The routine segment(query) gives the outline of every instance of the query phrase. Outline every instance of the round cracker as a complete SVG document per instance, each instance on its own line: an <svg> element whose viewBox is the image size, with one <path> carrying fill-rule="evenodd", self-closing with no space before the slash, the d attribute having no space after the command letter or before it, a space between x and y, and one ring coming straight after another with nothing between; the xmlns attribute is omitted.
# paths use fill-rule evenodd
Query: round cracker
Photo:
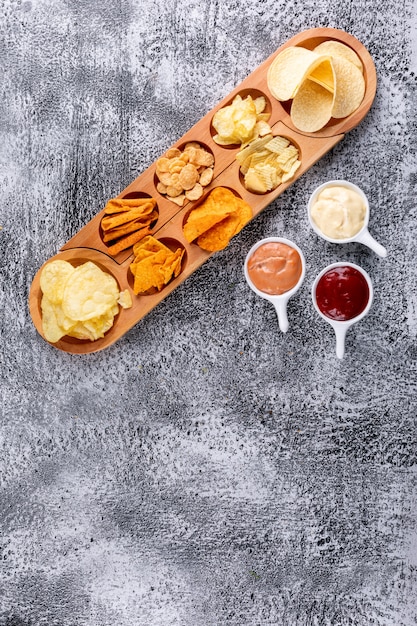
<svg viewBox="0 0 417 626"><path fill-rule="evenodd" d="M331 118L332 114L334 95L316 82L306 79L300 87L296 95L293 100L290 113L292 122L296 128L303 132L316 132L325 126Z"/></svg>
<svg viewBox="0 0 417 626"><path fill-rule="evenodd" d="M363 74L363 66L361 61L359 57L353 49L346 45L340 42L333 40L328 40L318 45L314 50L315 53L329 55L333 57L335 56L344 58L353 63Z"/></svg>
<svg viewBox="0 0 417 626"><path fill-rule="evenodd" d="M353 63L342 57L336 56L332 58L332 62L335 74L335 81L336 87L335 92L335 96L332 113L332 117L337 118L345 118L356 110L360 105L363 99L365 92L365 81L361 72Z"/></svg>

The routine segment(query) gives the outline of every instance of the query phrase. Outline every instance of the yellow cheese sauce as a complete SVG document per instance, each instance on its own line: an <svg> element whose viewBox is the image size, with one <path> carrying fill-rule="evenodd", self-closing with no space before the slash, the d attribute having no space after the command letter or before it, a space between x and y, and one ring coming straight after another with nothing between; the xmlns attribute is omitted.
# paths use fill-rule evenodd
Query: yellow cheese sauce
<svg viewBox="0 0 417 626"><path fill-rule="evenodd" d="M324 235L332 239L349 239L358 233L363 227L366 215L366 206L361 196L356 192L344 186L328 186L318 196L311 209L311 216L314 222Z"/></svg>

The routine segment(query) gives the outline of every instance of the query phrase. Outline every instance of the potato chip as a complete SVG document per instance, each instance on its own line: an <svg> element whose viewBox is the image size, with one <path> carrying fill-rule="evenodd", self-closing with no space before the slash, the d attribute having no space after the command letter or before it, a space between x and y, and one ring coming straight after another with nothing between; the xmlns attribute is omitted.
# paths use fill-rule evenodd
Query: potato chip
<svg viewBox="0 0 417 626"><path fill-rule="evenodd" d="M332 111L332 117L339 119L346 117L356 110L362 102L365 92L365 81L362 73L355 65L345 58L339 56L335 56L332 61L335 73L337 86Z"/></svg>
<svg viewBox="0 0 417 626"><path fill-rule="evenodd" d="M295 127L304 132L316 132L325 126L332 117L336 119L347 117L359 107L364 97L366 85L363 75L363 66L359 57L350 47L335 40L328 40L318 45L313 51L294 46L284 49L272 62L267 73L268 86L272 95L281 101L292 100L290 116Z"/></svg>
<svg viewBox="0 0 417 626"><path fill-rule="evenodd" d="M277 135L266 144L265 145L268 151L279 154L290 144L289 140L281 136Z"/></svg>
<svg viewBox="0 0 417 626"><path fill-rule="evenodd" d="M285 101L293 99L301 85L307 76L313 72L319 65L325 61L329 64L331 58L316 53L301 47L295 46L290 46L277 55L268 68L267 77L267 81L268 87L272 95L279 101Z"/></svg>
<svg viewBox="0 0 417 626"><path fill-rule="evenodd" d="M335 88L335 79L334 70L332 62L330 58L324 58L313 70L308 72L307 78L320 85L332 93L334 92Z"/></svg>
<svg viewBox="0 0 417 626"><path fill-rule="evenodd" d="M130 293L128 289L126 289L119 293L119 296L117 302L123 309L126 309L131 308L132 304L132 299ZM116 314L117 312L117 306L116 308Z"/></svg>
<svg viewBox="0 0 417 626"><path fill-rule="evenodd" d="M62 328L58 322L56 312L56 305L44 294L41 300L42 326L45 337L49 342L54 343L58 342L61 338L67 334L66 330ZM74 326L75 322L71 325Z"/></svg>
<svg viewBox="0 0 417 626"><path fill-rule="evenodd" d="M66 261L57 259L53 262L48 263L43 270L40 277L40 287L43 293L51 303L56 304L61 302L63 296L64 288L67 278L73 273L74 269L72 265Z"/></svg>
<svg viewBox="0 0 417 626"><path fill-rule="evenodd" d="M236 158L240 164L240 171L244 178L244 184L247 189L254 193L265 193L274 189L281 183L286 181L294 175L301 163L298 159L298 149L286 138L279 136L272 137L270 134L265 140L259 139L250 143L244 148L237 153ZM288 175L291 170L291 176Z"/></svg>
<svg viewBox="0 0 417 626"><path fill-rule="evenodd" d="M110 309L103 313L102 315L83 322L79 322L68 332L68 336L77 338L83 340L87 340L94 341L100 338L104 337L105 333L113 326L115 313L114 315L114 310Z"/></svg>
<svg viewBox="0 0 417 626"><path fill-rule="evenodd" d="M67 316L75 320L83 321L103 315L107 310L116 304L119 296L118 286L116 280L109 274L99 269L101 268L89 261L73 269L75 270L68 278L65 285L62 302L62 309Z"/></svg>
<svg viewBox="0 0 417 626"><path fill-rule="evenodd" d="M101 337L110 329L119 310L119 305L123 308L129 308L133 304L128 290L119 293L116 281L92 262L87 262L75 268L70 263L71 270L65 280L60 273L65 266L61 260L54 260L45 265L41 273L40 279L42 292L41 307L43 333L48 342L55 343L65 336L70 336L80 339L93 341ZM82 309L85 314L85 305L88 299L87 289L92 289L90 296L94 304L91 308L97 313L87 319L80 319L77 312ZM74 298L74 289L79 292ZM58 274L62 279L56 280ZM93 276L94 280L87 280Z"/></svg>
<svg viewBox="0 0 417 626"><path fill-rule="evenodd" d="M295 126L300 130L304 132L316 132L325 126L331 120L334 98L334 94L315 82L306 79L302 84L293 100L291 108L291 118Z"/></svg>
<svg viewBox="0 0 417 626"><path fill-rule="evenodd" d="M314 52L317 54L321 54L328 55L332 57L342 57L346 59L352 63L363 73L363 66L361 61L359 57L353 49L346 45L342 43L335 40L329 40L325 41L314 48Z"/></svg>
<svg viewBox="0 0 417 626"><path fill-rule="evenodd" d="M213 136L214 141L220 145L224 145L245 144L262 134L270 133L270 128L267 122L269 115L264 113L266 102L265 98L261 96L253 100L250 94L243 99L239 94L233 100L231 104L221 108L213 115L212 124L217 134Z"/></svg>

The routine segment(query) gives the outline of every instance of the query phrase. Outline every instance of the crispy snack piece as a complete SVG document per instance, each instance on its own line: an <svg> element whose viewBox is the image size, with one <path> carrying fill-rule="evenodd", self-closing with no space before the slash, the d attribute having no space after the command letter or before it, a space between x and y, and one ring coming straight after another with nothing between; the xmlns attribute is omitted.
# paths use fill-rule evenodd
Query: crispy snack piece
<svg viewBox="0 0 417 626"><path fill-rule="evenodd" d="M313 133L322 129L332 118L337 119L345 118L357 110L364 98L366 87L362 63L356 52L346 45L334 40L321 42L313 51L297 46L287 48L277 55L270 65L267 74L267 81L270 92L279 101L292 100L290 116L295 127L303 132Z"/></svg>
<svg viewBox="0 0 417 626"><path fill-rule="evenodd" d="M145 198L141 199L129 198L111 198L107 203L105 209L105 214L112 214L127 211L127 210L141 206L152 200Z"/></svg>
<svg viewBox="0 0 417 626"><path fill-rule="evenodd" d="M179 206L183 206L186 200L194 201L200 198L202 194L202 187L208 186L213 179L214 163L214 156L197 142L188 142L182 150L175 148L169 149L164 156L156 160L155 171L158 181L156 186L157 191Z"/></svg>
<svg viewBox="0 0 417 626"><path fill-rule="evenodd" d="M199 206L190 213L183 229L184 235L189 242L195 241L202 249L213 252L224 249L232 237L237 234L252 217L252 210L249 204L234 194L231 190L221 187L216 187Z"/></svg>
<svg viewBox="0 0 417 626"><path fill-rule="evenodd" d="M300 87L296 95L293 100L291 108L291 118L296 128L304 132L316 132L325 126L331 120L335 94L330 92L321 85L308 79L306 79Z"/></svg>
<svg viewBox="0 0 417 626"><path fill-rule="evenodd" d="M108 201L104 210L104 215L101 221L101 226L103 234L103 241L109 244L108 251L110 255L115 256L120 252L130 247L150 232L151 224L157 220L158 216L158 212L156 208L156 200L153 198L145 198L131 199L115 198Z"/></svg>
<svg viewBox="0 0 417 626"><path fill-rule="evenodd" d="M267 122L270 116L265 110L266 106L266 100L262 95L254 99L249 95L244 98L237 94L231 104L221 108L214 114L212 123L216 133L213 138L217 144L222 145L246 144L260 136L271 132L270 126Z"/></svg>
<svg viewBox="0 0 417 626"><path fill-rule="evenodd" d="M108 251L111 256L116 256L120 252L134 245L141 239L150 233L149 227L145 227L136 231L117 240L117 242L111 246L109 246Z"/></svg>
<svg viewBox="0 0 417 626"><path fill-rule="evenodd" d="M333 40L325 41L314 48L315 54L330 55L332 58L337 57L342 57L346 59L355 65L361 72L363 75L363 65L359 57L353 49L346 45L340 42Z"/></svg>
<svg viewBox="0 0 417 626"><path fill-rule="evenodd" d="M136 295L143 294L147 294L159 291L174 278L178 276L181 270L181 265L184 249L178 248L173 252L164 244L149 234L133 247L134 259L130 266L130 270L134 277L134 286L133 290Z"/></svg>
<svg viewBox="0 0 417 626"><path fill-rule="evenodd" d="M197 238L197 244L203 249L207 251L218 251L224 249L228 244L231 238L239 232L250 220L252 216L252 209L246 202L239 198L235 197L235 210L221 222L217 224Z"/></svg>
<svg viewBox="0 0 417 626"><path fill-rule="evenodd" d="M342 56L334 56L332 60L336 79L337 88L332 110L332 117L339 119L346 117L358 108L362 101L365 93L365 81L362 71L352 62Z"/></svg>
<svg viewBox="0 0 417 626"><path fill-rule="evenodd" d="M226 188L216 187L199 206L190 213L186 223L183 228L184 235L188 242L192 242L200 235L222 220L234 211L234 194Z"/></svg>
<svg viewBox="0 0 417 626"><path fill-rule="evenodd" d="M55 343L66 335L80 339L93 341L102 337L113 326L115 316L119 313L119 305L124 309L133 306L129 290L119 292L117 283L114 278L90 261L76 267L64 261L56 260L48 263L41 272L40 281L42 293L41 305L43 333L48 342Z"/></svg>
<svg viewBox="0 0 417 626"><path fill-rule="evenodd" d="M148 220L143 218L139 218L132 221L122 225L113 229L109 232L103 234L103 242L109 242L139 230L143 228L147 228Z"/></svg>
<svg viewBox="0 0 417 626"><path fill-rule="evenodd" d="M298 149L287 139L281 136L275 136L269 135L264 138L253 141L245 148L237 153L236 158L240 165L240 171L244 178L244 184L247 189L254 193L266 193L276 188L279 184L283 183L292 178L301 164Z"/></svg>

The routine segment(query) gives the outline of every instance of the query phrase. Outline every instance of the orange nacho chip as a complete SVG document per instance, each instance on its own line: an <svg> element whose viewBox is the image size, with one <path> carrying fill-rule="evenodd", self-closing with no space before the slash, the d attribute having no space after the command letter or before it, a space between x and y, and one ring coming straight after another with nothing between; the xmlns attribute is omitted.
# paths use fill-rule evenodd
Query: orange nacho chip
<svg viewBox="0 0 417 626"><path fill-rule="evenodd" d="M180 247L174 253L164 244L149 234L140 242L134 246L134 259L130 266L130 270L134 277L134 286L133 290L136 295L152 293L160 290L174 278L178 276L181 270L181 263L184 252Z"/></svg>
<svg viewBox="0 0 417 626"><path fill-rule="evenodd" d="M197 244L203 249L207 251L216 251L224 249L228 244L231 238L239 232L250 220L252 216L252 209L246 202L239 198L235 197L235 210L221 222L217 224L197 238Z"/></svg>
<svg viewBox="0 0 417 626"><path fill-rule="evenodd" d="M183 229L184 235L189 242L195 241L202 249L213 252L224 249L232 237L237 234L252 217L252 210L249 204L237 196L229 189L222 187L216 187L207 197L205 201L191 212Z"/></svg>
<svg viewBox="0 0 417 626"><path fill-rule="evenodd" d="M227 188L220 187L216 187L199 206L190 213L186 223L183 228L184 235L188 242L192 242L200 235L208 230L227 216L234 211L234 200L236 196Z"/></svg>

